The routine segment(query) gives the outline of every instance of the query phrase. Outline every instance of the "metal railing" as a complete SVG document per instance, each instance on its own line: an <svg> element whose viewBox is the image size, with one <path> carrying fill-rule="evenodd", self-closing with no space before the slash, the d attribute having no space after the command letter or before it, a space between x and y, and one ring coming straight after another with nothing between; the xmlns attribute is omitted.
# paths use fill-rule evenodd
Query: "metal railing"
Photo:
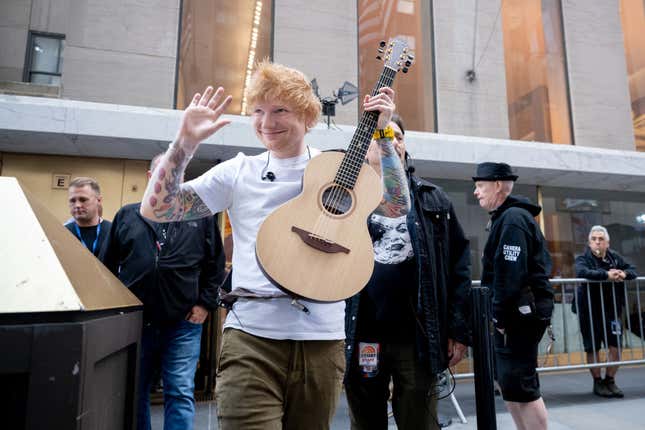
<svg viewBox="0 0 645 430"><path fill-rule="evenodd" d="M645 328L643 323L645 298L645 277L639 277L633 280L620 282L602 281L594 281L578 278L555 278L550 280L554 289L555 305L551 322L555 338L554 342L546 334L540 343L538 357L538 372L551 372L609 366L645 364ZM474 377L472 358L465 372L463 365L457 368L455 379L465 379ZM598 355L592 353L594 361L587 362L584 331L588 350L599 351ZM572 312L572 301L576 297L576 312ZM480 281L473 281L473 287L482 285ZM608 344L615 347L615 351L608 351ZM471 349L468 357L472 357Z"/></svg>

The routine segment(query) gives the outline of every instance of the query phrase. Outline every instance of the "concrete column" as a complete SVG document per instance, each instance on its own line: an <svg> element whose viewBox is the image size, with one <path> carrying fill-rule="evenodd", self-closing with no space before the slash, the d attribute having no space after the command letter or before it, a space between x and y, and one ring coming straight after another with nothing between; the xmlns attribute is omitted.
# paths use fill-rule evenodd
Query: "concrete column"
<svg viewBox="0 0 645 430"><path fill-rule="evenodd" d="M356 85L358 80L357 59L357 9L355 1L339 0L329 0L322 2L313 2L305 0L275 0L274 43L274 61L301 70L311 79L316 77L321 97L331 96L346 80ZM335 123L342 124L356 125L358 116L357 99L345 105L336 105Z"/></svg>
<svg viewBox="0 0 645 430"><path fill-rule="evenodd" d="M630 99L622 28L618 0L562 0L563 18L568 67L574 140L576 145L626 150L634 150L635 146L630 106Z"/></svg>
<svg viewBox="0 0 645 430"><path fill-rule="evenodd" d="M148 2L124 1L89 2L78 0L33 0L31 11L31 29L66 35L63 57L63 70L62 75L63 97L91 101L171 108L174 94L177 39L180 0L159 0Z"/></svg>
<svg viewBox="0 0 645 430"><path fill-rule="evenodd" d="M31 4L31 0L2 0L0 3L0 80L15 81L22 81L28 33Z"/></svg>
<svg viewBox="0 0 645 430"><path fill-rule="evenodd" d="M436 67L438 132L444 134L452 134L487 137L508 138L509 134L504 55L504 49L500 8L502 0L434 0L435 55ZM466 78L466 72L473 68L473 54L474 52L476 80L469 82ZM477 12L477 25L475 28L475 16Z"/></svg>

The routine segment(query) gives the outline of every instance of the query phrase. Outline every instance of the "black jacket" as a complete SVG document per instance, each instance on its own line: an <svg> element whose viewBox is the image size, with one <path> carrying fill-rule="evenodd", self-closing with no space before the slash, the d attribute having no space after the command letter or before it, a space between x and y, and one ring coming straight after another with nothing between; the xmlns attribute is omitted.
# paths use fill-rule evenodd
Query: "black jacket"
<svg viewBox="0 0 645 430"><path fill-rule="evenodd" d="M600 264L600 260L594 256L590 248L587 246L583 255L576 256L575 264L576 276L580 278L584 278L597 281L604 281L608 279L608 271L602 268ZM637 275L636 268L625 260L623 257L616 252L608 248L607 254L613 261L616 269L624 271L626 275L626 280L636 279ZM603 283L604 286L611 286L612 282Z"/></svg>
<svg viewBox="0 0 645 430"><path fill-rule="evenodd" d="M493 316L496 320L497 327L502 328L516 320L520 315L519 306L529 305L536 316L543 320L549 320L553 310L553 289L549 282L549 277L552 265L544 236L534 218L540 213L541 208L533 204L526 198L510 195L499 208L491 213L491 223L489 237L485 246L482 261L482 286L490 287L493 294Z"/></svg>
<svg viewBox="0 0 645 430"><path fill-rule="evenodd" d="M224 257L221 238L214 216L197 220L159 224L146 219L139 213L140 203L123 206L116 214L105 245L100 256L103 263L144 303L144 320L160 325L171 324L186 317L193 305L198 304L210 310L216 307L217 290L224 278ZM166 229L165 239L163 233Z"/></svg>
<svg viewBox="0 0 645 430"><path fill-rule="evenodd" d="M101 251L105 244L106 238L108 236L111 226L111 222L106 220L102 220L100 224L100 230L99 234L96 248L92 251L92 244L87 244L89 250L98 258ZM75 226L76 225L74 221L72 221L64 225L77 239L82 242L78 235Z"/></svg>
<svg viewBox="0 0 645 430"><path fill-rule="evenodd" d="M608 278L608 272L607 267L618 269L624 271L626 275L626 280L634 279L638 276L636 272L636 268L625 260L616 252L610 249L607 250L607 257L611 264L604 263L593 255L591 249L587 246L583 255L577 256L575 262L576 277L584 278L595 281L606 281ZM615 297L617 306L620 308L625 304L624 291L624 282L600 282L601 288L595 288L597 284L592 287L593 288L589 293L593 304L602 294L604 302L610 304ZM580 286L577 293L572 302L572 312L577 313L578 307L584 312L588 311L587 303L588 301L587 291ZM580 303L577 303L576 297L580 294Z"/></svg>
<svg viewBox="0 0 645 430"><path fill-rule="evenodd" d="M407 222L416 261L418 288L416 304L416 316L418 320L416 335L416 349L420 362L426 365L431 373L439 373L447 368L449 360L447 353L448 337L467 345L470 344L469 294L471 285L470 272L470 252L469 243L457 219L451 203L444 192L432 183L409 174L409 183L411 202L411 209L407 216ZM360 316L360 293L348 299L346 310L346 358L349 370L356 348L356 332L357 320Z"/></svg>

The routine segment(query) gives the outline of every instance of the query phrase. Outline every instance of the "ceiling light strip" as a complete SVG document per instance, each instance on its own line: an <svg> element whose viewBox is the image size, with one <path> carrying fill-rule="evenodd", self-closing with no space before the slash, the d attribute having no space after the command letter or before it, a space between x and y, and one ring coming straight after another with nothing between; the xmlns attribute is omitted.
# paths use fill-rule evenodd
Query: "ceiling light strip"
<svg viewBox="0 0 645 430"><path fill-rule="evenodd" d="M241 115L247 115L247 99L248 87L250 83L256 56L256 50L260 24L261 20L262 0L257 0L256 3L254 12L250 43L249 47L248 58L245 76L241 110Z"/></svg>

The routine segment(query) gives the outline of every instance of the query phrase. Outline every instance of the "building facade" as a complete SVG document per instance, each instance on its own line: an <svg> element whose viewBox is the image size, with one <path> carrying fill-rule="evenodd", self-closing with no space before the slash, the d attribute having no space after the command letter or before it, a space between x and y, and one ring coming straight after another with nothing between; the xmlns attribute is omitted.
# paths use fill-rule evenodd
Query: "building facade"
<svg viewBox="0 0 645 430"><path fill-rule="evenodd" d="M515 167L520 177L516 190L544 206L540 221L555 260L554 276L573 276L573 256L584 248L590 225L604 224L612 235L612 245L640 268L645 268L645 62L645 1L637 0L334 0L319 2L300 0L114 0L98 2L85 0L3 0L0 7L0 175L17 177L62 220L67 219L65 178L94 175L104 187L104 214L109 219L121 205L140 199L145 185L146 162L173 139L180 113L193 94L209 84L222 85L235 97L228 112L234 122L203 144L187 175L194 176L241 151L254 154L262 151L246 115L245 86L256 61L266 57L301 70L317 82L320 98L336 111L305 137L310 145L323 149L347 147L360 114L358 101L371 90L384 64L376 58L378 42L395 36L405 41L416 55L409 72L396 77L397 105L407 124L406 144L415 161L416 172L445 187L473 245L473 276L478 279L487 218L472 195L471 175L479 161L504 161ZM345 81L359 88L356 101L340 89Z"/></svg>

